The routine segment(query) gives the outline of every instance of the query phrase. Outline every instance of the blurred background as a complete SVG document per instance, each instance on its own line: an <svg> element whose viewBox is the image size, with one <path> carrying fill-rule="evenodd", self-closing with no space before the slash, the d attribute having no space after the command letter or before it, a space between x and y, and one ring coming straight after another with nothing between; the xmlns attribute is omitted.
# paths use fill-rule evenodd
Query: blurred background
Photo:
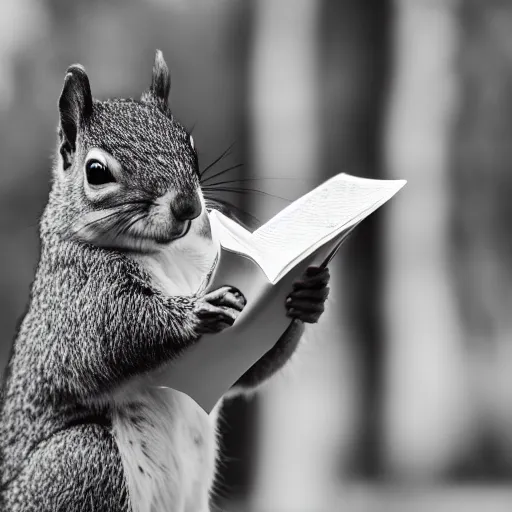
<svg viewBox="0 0 512 512"><path fill-rule="evenodd" d="M137 96L149 85L155 48L162 49L172 73L171 103L174 114L193 132L203 169L233 144L231 152L211 169L210 176L242 164L218 176L216 181L240 179L220 194L263 222L316 184L341 171L373 178L405 178L409 184L400 194L359 227L332 264L333 282L327 311L321 324L310 329L292 364L254 399L236 399L225 404L222 425L222 451L214 510L233 512L413 511L509 511L512 507L512 126L512 3L500 0L38 0L2 0L0 12L0 361L4 369L18 318L23 314L38 255L37 222L47 197L58 116L57 103L67 66L78 61L87 68L94 97Z"/></svg>

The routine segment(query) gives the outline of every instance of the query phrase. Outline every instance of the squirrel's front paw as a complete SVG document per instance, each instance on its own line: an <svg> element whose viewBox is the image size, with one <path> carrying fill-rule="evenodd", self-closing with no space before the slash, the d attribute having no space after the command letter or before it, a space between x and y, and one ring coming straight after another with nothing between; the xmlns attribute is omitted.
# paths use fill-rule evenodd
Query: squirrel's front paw
<svg viewBox="0 0 512 512"><path fill-rule="evenodd" d="M285 304L287 311L287 316L309 323L317 323L324 310L324 305L329 293L328 283L330 278L329 269L310 266L306 270L302 277L294 281L292 291L287 298Z"/></svg>
<svg viewBox="0 0 512 512"><path fill-rule="evenodd" d="M198 301L195 309L195 313L199 321L196 331L200 334L213 333L217 333L232 325L246 304L246 300L242 293L234 287L224 286L212 292L208 293Z"/></svg>

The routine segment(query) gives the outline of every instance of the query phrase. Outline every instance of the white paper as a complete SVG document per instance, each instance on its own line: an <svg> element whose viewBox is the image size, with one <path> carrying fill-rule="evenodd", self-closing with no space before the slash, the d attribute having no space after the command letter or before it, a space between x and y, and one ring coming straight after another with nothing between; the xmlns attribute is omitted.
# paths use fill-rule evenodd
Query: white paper
<svg viewBox="0 0 512 512"><path fill-rule="evenodd" d="M330 179L290 205L261 227L255 231L252 244L258 249L257 260L263 268L270 281L275 282L299 261L322 245L359 222L391 198L406 182L402 180L375 180L353 177L343 173Z"/></svg>
<svg viewBox="0 0 512 512"><path fill-rule="evenodd" d="M301 275L309 265L326 263L341 244L348 233L360 222L387 201L405 185L404 180L370 180L341 174L329 180L290 205L252 234L216 210L210 213L211 226L221 243L220 259L208 289L212 290L225 285L235 286L244 294L247 304L233 326L216 335L204 335L198 343L161 371L154 380L155 385L173 388L188 394L206 411L210 412L218 401L240 377L274 345L290 324L290 320L285 314L285 299L291 290L293 280Z"/></svg>

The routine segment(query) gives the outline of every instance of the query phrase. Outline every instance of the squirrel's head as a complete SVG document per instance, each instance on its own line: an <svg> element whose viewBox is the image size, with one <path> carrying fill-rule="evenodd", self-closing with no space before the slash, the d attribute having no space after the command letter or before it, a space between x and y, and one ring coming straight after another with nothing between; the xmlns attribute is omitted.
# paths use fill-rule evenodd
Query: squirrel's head
<svg viewBox="0 0 512 512"><path fill-rule="evenodd" d="M92 244L120 249L147 252L186 236L191 230L209 237L209 224L199 182L198 160L191 135L178 123L169 110L170 75L161 52L157 50L154 65L151 85L138 101L119 99L99 101L92 98L88 76L81 65L72 65L67 71L59 103L60 118L59 131L59 155L54 177L54 188L60 204L66 207L62 219L66 235Z"/></svg>

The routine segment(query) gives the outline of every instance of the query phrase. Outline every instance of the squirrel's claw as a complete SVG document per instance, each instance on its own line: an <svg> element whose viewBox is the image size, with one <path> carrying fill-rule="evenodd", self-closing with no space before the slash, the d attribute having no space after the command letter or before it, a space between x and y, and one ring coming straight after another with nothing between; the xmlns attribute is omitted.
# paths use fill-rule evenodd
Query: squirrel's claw
<svg viewBox="0 0 512 512"><path fill-rule="evenodd" d="M295 318L307 323L317 323L324 310L325 302L329 293L328 283L330 278L329 270L326 268L315 267L311 266L306 270L302 276L293 283L293 289L287 298L285 304L288 317Z"/></svg>
<svg viewBox="0 0 512 512"><path fill-rule="evenodd" d="M207 294L196 304L195 313L199 323L196 329L199 334L216 333L221 331L232 325L246 304L246 300L240 291L233 287L225 286Z"/></svg>

